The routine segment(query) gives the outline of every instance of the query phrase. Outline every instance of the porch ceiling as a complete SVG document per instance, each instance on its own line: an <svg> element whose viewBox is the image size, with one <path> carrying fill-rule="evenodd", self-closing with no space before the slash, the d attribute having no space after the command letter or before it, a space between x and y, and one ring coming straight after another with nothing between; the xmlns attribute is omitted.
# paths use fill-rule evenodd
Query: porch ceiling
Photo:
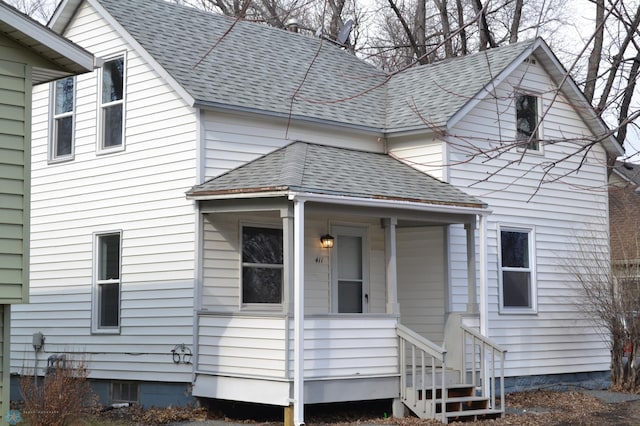
<svg viewBox="0 0 640 426"><path fill-rule="evenodd" d="M300 142L295 142L192 188L187 193L187 198L197 200L211 200L249 198L305 193L319 201L335 204L353 204L354 200L366 200L381 208L401 208L411 205L460 207L474 209L484 209L488 207L482 201L465 193L456 187L436 179L386 154L378 153Z"/></svg>

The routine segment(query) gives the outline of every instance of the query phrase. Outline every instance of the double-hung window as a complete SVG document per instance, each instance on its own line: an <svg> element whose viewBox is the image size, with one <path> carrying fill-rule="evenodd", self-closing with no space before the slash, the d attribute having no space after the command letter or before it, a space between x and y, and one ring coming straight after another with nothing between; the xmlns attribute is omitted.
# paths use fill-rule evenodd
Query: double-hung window
<svg viewBox="0 0 640 426"><path fill-rule="evenodd" d="M283 229L251 226L242 226L242 305L261 304L281 304L283 295Z"/></svg>
<svg viewBox="0 0 640 426"><path fill-rule="evenodd" d="M124 56L120 56L106 61L103 66L101 75L100 112L100 151L117 150L124 148L124 118L125 70L125 60Z"/></svg>
<svg viewBox="0 0 640 426"><path fill-rule="evenodd" d="M74 153L75 104L75 77L69 77L57 81L52 84L53 88L53 107L51 125L51 130L49 152L49 161L66 160L72 158Z"/></svg>
<svg viewBox="0 0 640 426"><path fill-rule="evenodd" d="M94 332L118 332L120 325L120 301L121 279L121 232L109 233L95 235L95 264L94 268L95 272L94 300L93 313L93 328Z"/></svg>
<svg viewBox="0 0 640 426"><path fill-rule="evenodd" d="M516 111L516 140L521 147L526 147L527 150L536 151L540 151L540 127L539 123L540 111L539 97L530 94L516 93L515 99Z"/></svg>
<svg viewBox="0 0 640 426"><path fill-rule="evenodd" d="M534 312L536 308L536 302L534 257L534 234L532 229L505 228L500 228L500 252L499 263L501 284L500 301L501 312Z"/></svg>

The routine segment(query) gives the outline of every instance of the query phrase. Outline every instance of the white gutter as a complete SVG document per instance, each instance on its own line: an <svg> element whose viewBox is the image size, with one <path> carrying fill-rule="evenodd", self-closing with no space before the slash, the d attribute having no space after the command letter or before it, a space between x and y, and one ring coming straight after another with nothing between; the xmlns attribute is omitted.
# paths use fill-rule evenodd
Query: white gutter
<svg viewBox="0 0 640 426"><path fill-rule="evenodd" d="M304 425L304 204L305 200L290 195L289 199L294 201L294 296L294 389L293 393L294 413L294 425L299 426Z"/></svg>

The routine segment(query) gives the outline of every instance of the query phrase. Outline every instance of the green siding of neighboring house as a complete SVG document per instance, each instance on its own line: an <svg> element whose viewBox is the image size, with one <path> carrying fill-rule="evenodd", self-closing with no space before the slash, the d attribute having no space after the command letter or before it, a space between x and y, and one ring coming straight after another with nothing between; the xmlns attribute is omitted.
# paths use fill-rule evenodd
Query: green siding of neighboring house
<svg viewBox="0 0 640 426"><path fill-rule="evenodd" d="M0 60L0 304L27 302L29 226L29 181L30 159L30 112L31 92L30 74L28 65L19 62L20 58L16 61Z"/></svg>

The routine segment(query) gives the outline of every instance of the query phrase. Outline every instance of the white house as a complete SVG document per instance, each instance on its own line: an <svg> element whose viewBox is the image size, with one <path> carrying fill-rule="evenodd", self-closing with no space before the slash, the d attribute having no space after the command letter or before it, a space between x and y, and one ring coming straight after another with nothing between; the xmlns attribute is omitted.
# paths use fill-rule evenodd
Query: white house
<svg viewBox="0 0 640 426"><path fill-rule="evenodd" d="M292 406L295 424L304 423L304 404L391 398L398 414L402 403L421 416L444 420L504 413L499 394L534 384L606 379L610 361L607 347L582 311L576 284L563 262L578 256L577 241L596 231L607 246L607 159L622 152L543 40L538 39L388 75L328 41L155 0L63 0L50 27L105 61L98 71L34 90L30 305L13 307L12 371L18 373L24 365L44 367L49 356L67 352L90 361L91 377L105 399L153 405L184 403L190 396ZM57 125L63 117L72 117L70 148L62 145ZM73 110L60 115L53 106L61 96L73 96ZM33 352L31 336L39 331L46 337L42 351ZM323 248L320 237L330 237L332 248Z"/></svg>

